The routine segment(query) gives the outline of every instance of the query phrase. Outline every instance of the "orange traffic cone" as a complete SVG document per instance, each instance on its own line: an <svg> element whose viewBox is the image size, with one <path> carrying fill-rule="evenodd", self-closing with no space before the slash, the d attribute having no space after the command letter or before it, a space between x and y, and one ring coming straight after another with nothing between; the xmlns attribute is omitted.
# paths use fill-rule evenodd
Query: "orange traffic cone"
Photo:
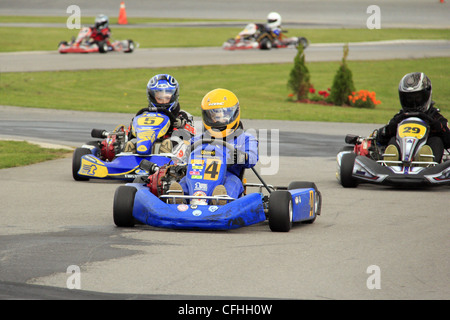
<svg viewBox="0 0 450 320"><path fill-rule="evenodd" d="M445 1L444 0L440 0L440 3L445 3Z"/></svg>
<svg viewBox="0 0 450 320"><path fill-rule="evenodd" d="M118 20L118 24L128 24L126 13L125 6L124 2L122 1L120 5L119 16Z"/></svg>

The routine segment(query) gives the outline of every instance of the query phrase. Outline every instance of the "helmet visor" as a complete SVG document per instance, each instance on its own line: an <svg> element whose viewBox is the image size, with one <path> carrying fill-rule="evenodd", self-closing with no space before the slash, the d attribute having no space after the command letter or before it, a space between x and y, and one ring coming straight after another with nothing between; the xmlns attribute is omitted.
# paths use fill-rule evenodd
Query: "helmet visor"
<svg viewBox="0 0 450 320"><path fill-rule="evenodd" d="M416 92L400 92L399 96L402 107L405 112L426 112L428 103L429 102L430 94L424 90Z"/></svg>
<svg viewBox="0 0 450 320"><path fill-rule="evenodd" d="M220 128L228 125L229 124L234 122L237 118L239 114L239 103L231 107L225 108L220 108L205 110L202 111L204 123L209 126L213 128Z"/></svg>
<svg viewBox="0 0 450 320"><path fill-rule="evenodd" d="M156 102L156 103L161 104L166 104L172 102L172 97L174 96L176 89L174 88L156 88L151 90L151 95L153 95Z"/></svg>

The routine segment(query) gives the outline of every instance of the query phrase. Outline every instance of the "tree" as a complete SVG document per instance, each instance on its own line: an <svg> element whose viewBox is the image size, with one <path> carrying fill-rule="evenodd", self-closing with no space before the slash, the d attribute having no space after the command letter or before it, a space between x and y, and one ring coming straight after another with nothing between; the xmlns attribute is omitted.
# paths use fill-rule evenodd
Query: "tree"
<svg viewBox="0 0 450 320"><path fill-rule="evenodd" d="M310 76L309 71L305 64L305 60L304 53L302 45L298 45L298 51L294 59L294 66L290 73L290 76L288 82L288 86L297 97L297 100L302 100L307 98L309 88L311 87L310 80Z"/></svg>
<svg viewBox="0 0 450 320"><path fill-rule="evenodd" d="M342 61L338 70L334 78L330 94L330 100L336 105L350 104L349 97L355 89L352 77L352 73L348 66L346 61L348 54L349 49L347 43L344 47L344 52Z"/></svg>

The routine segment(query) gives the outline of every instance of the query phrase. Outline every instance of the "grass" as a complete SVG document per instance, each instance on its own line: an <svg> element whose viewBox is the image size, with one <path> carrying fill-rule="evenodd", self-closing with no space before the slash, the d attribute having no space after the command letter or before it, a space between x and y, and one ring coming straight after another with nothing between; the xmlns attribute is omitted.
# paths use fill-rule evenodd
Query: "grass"
<svg viewBox="0 0 450 320"><path fill-rule="evenodd" d="M376 92L377 98L383 102L374 109L358 109L354 108L293 103L287 100L289 92L286 83L293 64L273 64L183 67L160 69L128 69L20 73L2 73L0 80L0 104L5 105L72 110L133 113L147 105L145 86L151 76L158 73L169 73L176 77L180 83L181 89L180 101L182 108L196 116L200 116L199 108L202 97L210 90L220 87L232 90L240 99L243 118L312 121L385 123L400 109L397 89L398 83L404 74L415 71L425 72L432 79L434 100L446 118L450 118L450 58L427 58L429 59L373 61L348 61L353 74L353 79L357 90L364 89ZM339 62L316 62L307 64L311 75L311 81L317 90L325 90L331 86L335 73L339 66Z"/></svg>
<svg viewBox="0 0 450 320"><path fill-rule="evenodd" d="M73 152L63 149L55 149L43 148L37 145L22 141L7 141L0 141L0 169L22 166L65 157L71 154Z"/></svg>
<svg viewBox="0 0 450 320"><path fill-rule="evenodd" d="M145 28L120 28L111 26L113 39L131 39L139 44L141 48L182 47L215 47L220 46L228 39L237 35L242 28L228 27L207 28L203 27ZM377 30L361 29L290 29L286 36L304 36L312 43L355 42L403 39L439 39L450 40L450 29L381 29ZM29 51L43 50L47 51L56 50L60 41L70 41L71 37L77 35L78 31L64 28L2 27L0 31L0 38L2 42L0 52Z"/></svg>

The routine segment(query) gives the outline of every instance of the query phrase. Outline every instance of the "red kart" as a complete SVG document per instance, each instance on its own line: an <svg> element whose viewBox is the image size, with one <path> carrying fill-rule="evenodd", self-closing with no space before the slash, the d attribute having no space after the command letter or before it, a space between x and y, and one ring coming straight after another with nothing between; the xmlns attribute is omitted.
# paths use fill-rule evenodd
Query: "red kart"
<svg viewBox="0 0 450 320"><path fill-rule="evenodd" d="M135 48L135 43L131 40L117 40L113 42L105 41L95 42L90 39L93 30L89 27L83 27L79 32L77 38L72 40L70 43L63 41L59 42L58 51L61 53L91 53L96 52L105 53L109 51L113 51L129 53L133 52Z"/></svg>

